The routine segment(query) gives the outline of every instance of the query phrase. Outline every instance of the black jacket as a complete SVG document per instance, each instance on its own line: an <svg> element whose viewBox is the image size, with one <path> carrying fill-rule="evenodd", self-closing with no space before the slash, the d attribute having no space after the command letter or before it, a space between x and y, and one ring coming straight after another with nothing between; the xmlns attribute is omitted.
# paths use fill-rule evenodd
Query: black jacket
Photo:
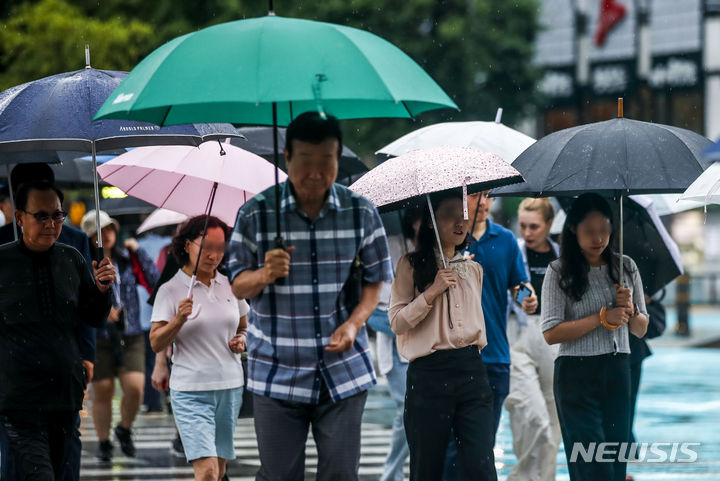
<svg viewBox="0 0 720 481"><path fill-rule="evenodd" d="M90 270L92 260L88 236L78 229L74 227L64 224L57 242L76 248L83 256ZM96 335L95 330L82 322L78 327L76 334L80 352L82 359L95 363L96 339ZM15 241L12 228L14 224L10 223L0 227L0 244L11 243ZM17 226L18 238L22 238L22 230Z"/></svg>
<svg viewBox="0 0 720 481"><path fill-rule="evenodd" d="M45 253L30 252L20 240L0 247L0 346L0 412L11 410L77 410L81 408L84 385L84 378L75 330L81 322L94 327L103 326L111 305L109 292L104 294L98 290L81 254L71 247L58 242Z"/></svg>

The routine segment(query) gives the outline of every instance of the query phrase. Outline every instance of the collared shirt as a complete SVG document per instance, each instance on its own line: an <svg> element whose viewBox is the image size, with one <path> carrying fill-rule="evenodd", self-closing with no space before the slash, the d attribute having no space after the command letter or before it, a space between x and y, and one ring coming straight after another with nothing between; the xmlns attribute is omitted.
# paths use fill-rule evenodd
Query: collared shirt
<svg viewBox="0 0 720 481"><path fill-rule="evenodd" d="M469 251L483 268L482 305L485 317L485 326L487 330L487 347L482 351L484 363L510 364L509 342L506 335L508 307L508 289L529 281L518 245L515 236L507 229L487 219L487 229L483 236L469 247Z"/></svg>
<svg viewBox="0 0 720 481"><path fill-rule="evenodd" d="M447 267L454 270L458 279L457 288L452 288L435 298L431 304L427 304L425 296L414 286L413 269L408 256L403 256L398 263L396 277L392 285L391 304L388 312L392 329L397 334L399 354L411 361L440 350L449 350L475 345L481 350L487 345L485 325L481 296L483 280L483 269L476 263L457 254L454 258L449 260Z"/></svg>
<svg viewBox="0 0 720 481"><path fill-rule="evenodd" d="M269 285L255 298L250 300L251 307L248 332L249 377L247 387L252 392L277 399L314 404L318 402L322 379L335 402L366 390L376 382L371 360L366 328L360 330L350 351L336 354L325 350L334 331L348 318L342 289L348 278L354 258L358 255L363 265L363 282L374 283L392 279L392 268L385 231L376 208L366 199L337 184L330 188L324 205L315 219L311 220L297 205L289 181L281 184L281 216L282 232L286 245L296 247L291 256L290 275L281 282ZM239 211L227 253L227 266L231 282L241 271L259 269L264 265L265 253L273 249L276 232L274 186L245 203Z"/></svg>
<svg viewBox="0 0 720 481"><path fill-rule="evenodd" d="M209 286L196 280L192 289L194 305L194 311L198 312L198 317L187 321L174 339L173 364L170 380L170 389L176 391L210 391L235 388L243 386L243 372L240 357L231 351L228 344L237 331L240 318L248 313L249 308L246 302L235 298L227 277L218 272L212 279ZM179 302L187 296L191 278L181 268L173 277L159 288L152 315L151 322L170 322L177 313Z"/></svg>

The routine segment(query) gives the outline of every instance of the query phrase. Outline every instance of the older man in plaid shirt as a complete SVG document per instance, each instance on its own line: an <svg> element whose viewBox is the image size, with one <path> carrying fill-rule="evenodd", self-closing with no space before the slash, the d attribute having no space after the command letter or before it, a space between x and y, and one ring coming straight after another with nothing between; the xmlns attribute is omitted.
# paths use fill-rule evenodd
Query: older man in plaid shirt
<svg viewBox="0 0 720 481"><path fill-rule="evenodd" d="M319 456L317 480L358 480L360 449L360 424L368 389L376 382L364 324L377 305L383 281L392 279L392 268L385 232L376 209L369 201L335 183L343 137L336 119L308 112L296 118L287 128L285 154L289 179L279 186L281 230L288 247L284 249L275 248L276 222L275 186L256 196L240 208L228 250L228 268L236 297L250 299L251 309L247 343L249 357L248 389L254 393L254 415L261 465L256 480L304 480L305 441L311 424ZM343 290L357 256L363 265L362 293L359 303L348 313Z"/></svg>

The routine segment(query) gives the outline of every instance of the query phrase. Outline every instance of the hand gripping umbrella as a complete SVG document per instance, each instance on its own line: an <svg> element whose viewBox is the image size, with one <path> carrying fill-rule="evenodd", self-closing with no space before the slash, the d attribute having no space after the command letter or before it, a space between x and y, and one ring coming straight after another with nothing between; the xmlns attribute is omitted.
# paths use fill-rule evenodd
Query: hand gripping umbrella
<svg viewBox="0 0 720 481"><path fill-rule="evenodd" d="M198 147L186 146L163 146L141 147L128 152L100 166L98 172L106 182L119 188L128 194L157 206L190 216L205 215L215 215L228 224L232 223L240 206L251 197L272 185L275 177L275 170L271 164L261 157L227 143L205 142ZM190 283L188 297L192 297L192 289L194 285L206 235L208 218L206 216L198 257ZM281 172L281 179L286 179L285 174Z"/></svg>
<svg viewBox="0 0 720 481"><path fill-rule="evenodd" d="M95 119L123 118L148 121L160 125L194 122L230 122L236 124L272 125L274 129L274 159L279 172L278 126L286 126L300 113L313 110L342 119L384 117L413 117L424 111L441 108L458 108L455 104L417 63L392 44L366 31L330 23L274 16L271 5L269 16L219 24L174 39L154 51L135 67L98 112ZM276 245L282 246L279 212L276 208ZM276 188L276 204L281 193Z"/></svg>
<svg viewBox="0 0 720 481"><path fill-rule="evenodd" d="M239 135L234 127L228 124L189 124L162 128L146 122L119 120L93 121L93 116L111 93L126 76L125 72L98 70L90 67L89 50L86 45L86 69L55 75L13 87L0 93L0 162L7 165L25 162L60 162L58 151L92 153L93 167L97 167L96 152L147 145L170 144L197 145L208 140L220 139ZM96 174L92 174L95 191L95 209L99 216L99 195ZM98 229L98 251L102 257L102 240Z"/></svg>
<svg viewBox="0 0 720 481"><path fill-rule="evenodd" d="M684 191L711 163L703 157L703 151L711 144L708 139L691 131L675 127L623 118L622 99L619 99L618 118L562 130L546 136L527 148L512 164L525 178L525 183L495 189L491 194L495 196L572 196L587 192L594 192L619 197L620 227L620 272L622 272L623 234L623 197L632 194L671 193Z"/></svg>

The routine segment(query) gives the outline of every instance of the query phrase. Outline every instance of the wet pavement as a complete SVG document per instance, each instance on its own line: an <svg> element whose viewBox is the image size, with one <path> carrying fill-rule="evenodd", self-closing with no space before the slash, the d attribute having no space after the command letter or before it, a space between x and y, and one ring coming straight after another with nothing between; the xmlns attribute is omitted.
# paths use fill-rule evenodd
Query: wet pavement
<svg viewBox="0 0 720 481"><path fill-rule="evenodd" d="M645 361L635 431L639 443L664 442L699 443L697 460L692 463L668 462L636 462L629 465L628 472L638 481L672 480L683 481L720 480L720 350L676 347L669 341L655 343L655 354ZM114 463L100 463L94 457L97 443L90 418L83 418L84 455L81 474L82 480L173 480L192 479L192 469L184 460L170 454L170 444L175 434L171 418L163 414L140 414L134 435L139 454L133 459L120 456L117 448ZM368 401L363 423L360 477L363 481L379 479L391 437L390 425L395 409L383 383L372 389ZM253 426L251 420L241 420L235 433L236 460L229 463L230 480L252 480L259 464ZM504 413L498 437L496 460L500 481L504 480L515 462L507 415ZM313 479L317 458L312 441L308 440L307 479ZM569 480L563 448L558 456L558 481Z"/></svg>

